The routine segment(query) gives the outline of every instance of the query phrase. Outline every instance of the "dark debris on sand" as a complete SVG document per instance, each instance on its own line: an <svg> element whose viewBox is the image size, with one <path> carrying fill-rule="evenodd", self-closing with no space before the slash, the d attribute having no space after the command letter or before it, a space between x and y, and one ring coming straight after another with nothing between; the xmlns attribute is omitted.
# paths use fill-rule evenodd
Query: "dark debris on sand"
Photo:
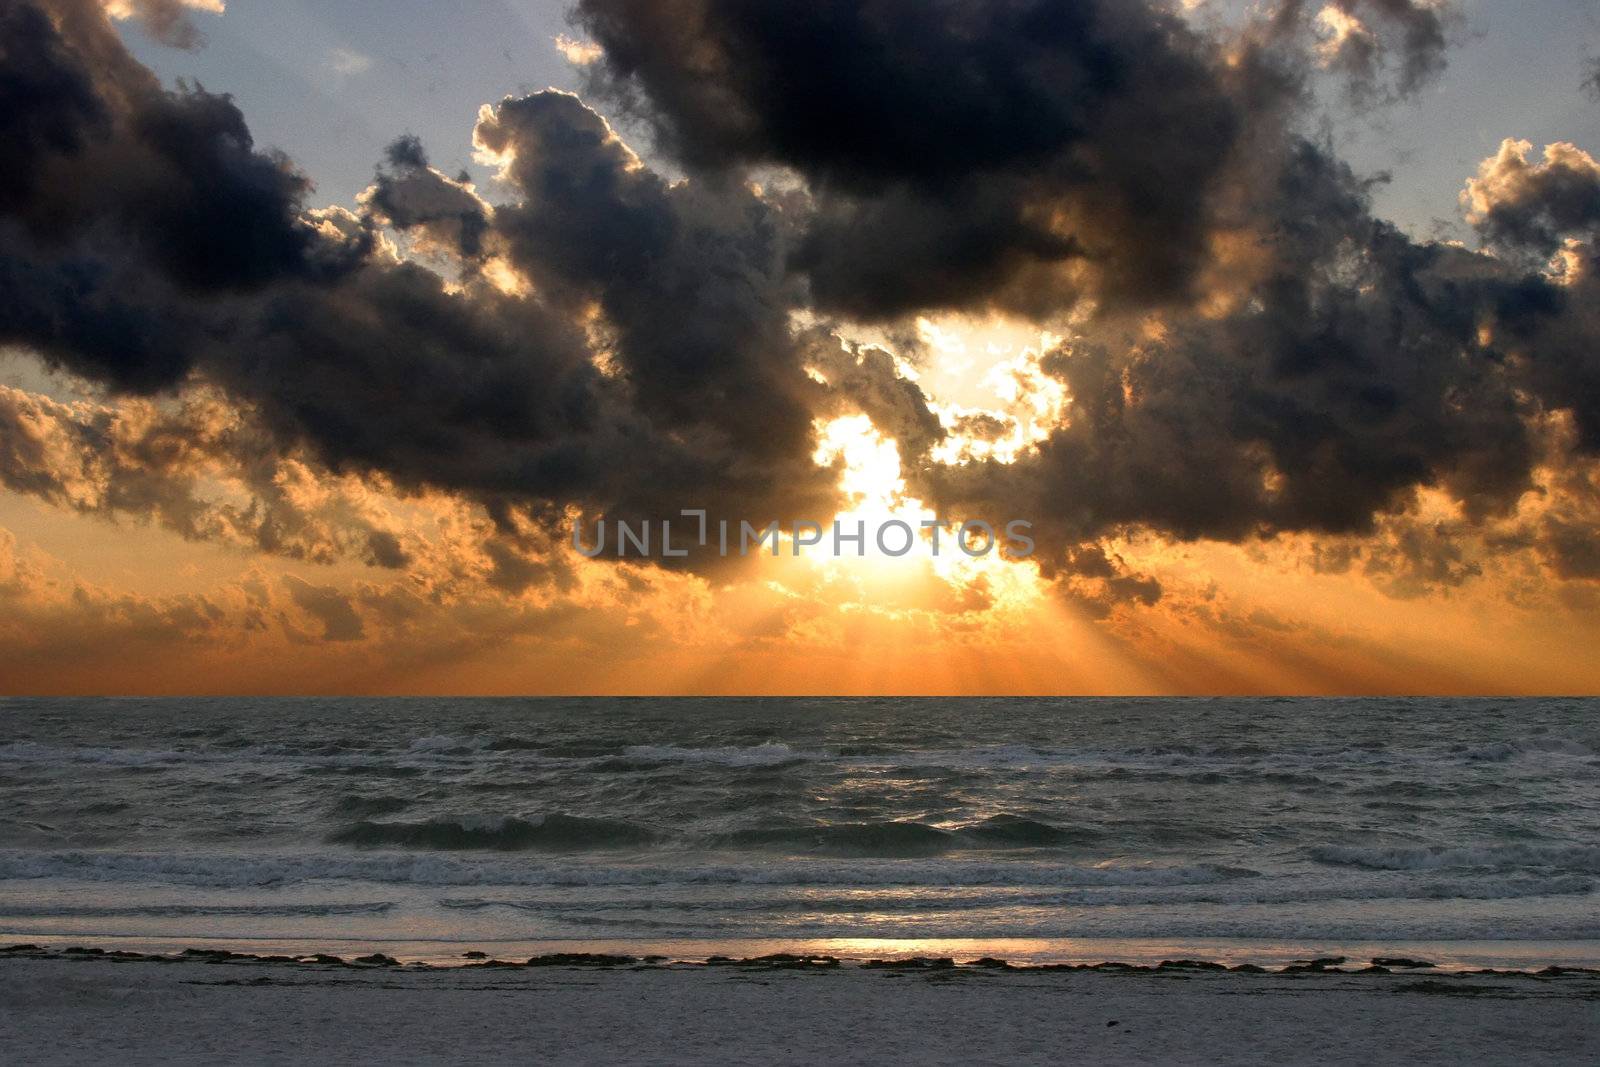
<svg viewBox="0 0 1600 1067"><path fill-rule="evenodd" d="M0 957L88 961L275 965L299 967L428 970L488 968L520 969L557 967L611 969L646 969L667 966L761 970L828 971L847 966L847 962L831 955L779 953L743 958L715 955L699 961L677 961L662 955L639 956L583 952L550 953L521 960L498 960L479 950L462 953L465 963L445 965L403 961L379 952L347 959L327 952L293 955L244 953L221 949L188 948L168 955L78 946L58 948L22 943L0 947ZM1538 970L1495 970L1440 971L1434 962L1398 957L1373 957L1366 967L1347 968L1348 959L1334 956L1295 961L1276 969L1248 963L1228 965L1213 961L1190 959L1164 960L1154 965L1109 961L1089 963L1016 964L997 957L985 957L958 963L953 957L873 958L856 964L860 969L944 977L963 972L1090 972L1132 974L1389 975L1428 970L1430 982L1449 982L1470 977L1496 977L1529 979L1600 978L1600 969L1551 965Z"/></svg>
<svg viewBox="0 0 1600 1067"><path fill-rule="evenodd" d="M896 959L873 959L863 962L860 966L865 969L906 970L944 970L953 969L956 965L954 959L949 957L912 957Z"/></svg>
<svg viewBox="0 0 1600 1067"><path fill-rule="evenodd" d="M841 962L837 957L822 955L801 955L786 953L775 953L767 955L740 959L718 955L709 957L704 964L708 966L728 966L751 967L763 969L803 970L831 969L839 967Z"/></svg>

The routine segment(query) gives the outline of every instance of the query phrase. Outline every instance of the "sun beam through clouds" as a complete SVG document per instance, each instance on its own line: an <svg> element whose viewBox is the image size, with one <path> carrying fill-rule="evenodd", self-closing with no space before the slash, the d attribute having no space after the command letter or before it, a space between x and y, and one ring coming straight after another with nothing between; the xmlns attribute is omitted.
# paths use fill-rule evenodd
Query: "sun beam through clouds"
<svg viewBox="0 0 1600 1067"><path fill-rule="evenodd" d="M26 84L59 89L37 121L0 118L0 689L271 687L286 655L306 662L300 689L678 690L1227 691L1595 687L1590 645L1600 636L1600 316L1600 129L1425 130L1427 163L1378 159L1360 135L1372 116L1448 81L1452 5L1423 0L1222 5L1084 0L1086 21L1017 18L1032 5L885 3L893 18L826 3L713 19L704 3L585 0L549 25L520 8L512 32L463 42L457 81L419 90L414 42L355 23L272 57L304 85L264 81L249 63L276 17L211 0L14 0L0 15L0 67L30 56ZM793 41L840 39L877 61L843 71L789 54ZM351 114L314 115L302 95L333 86ZM575 533L611 523L611 551L591 556ZM732 540L683 540L700 512Z"/></svg>

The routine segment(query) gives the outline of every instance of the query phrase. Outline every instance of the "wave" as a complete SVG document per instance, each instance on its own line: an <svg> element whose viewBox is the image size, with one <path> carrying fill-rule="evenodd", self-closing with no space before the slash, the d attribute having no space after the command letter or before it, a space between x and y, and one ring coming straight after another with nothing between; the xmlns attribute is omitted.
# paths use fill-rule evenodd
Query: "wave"
<svg viewBox="0 0 1600 1067"><path fill-rule="evenodd" d="M1005 813L959 828L958 836L965 841L993 847L1046 847L1087 846L1100 843L1106 835L1101 831L1083 827L1064 827L1020 816Z"/></svg>
<svg viewBox="0 0 1600 1067"><path fill-rule="evenodd" d="M1325 881L1279 876L1207 886L1182 886L1149 890L1139 887L1078 891L1056 902L1086 906L1169 905L1274 905L1385 901L1493 901L1545 897L1585 896L1595 892L1596 884L1591 877L1569 875L1416 879L1409 877Z"/></svg>
<svg viewBox="0 0 1600 1067"><path fill-rule="evenodd" d="M1012 814L1000 814L978 822L949 828L908 821L764 827L741 830L719 836L714 843L726 847L749 848L846 856L918 857L939 855L963 849L1016 849L1075 846L1087 846L1101 841L1103 833L1085 828L1066 828Z"/></svg>
<svg viewBox="0 0 1600 1067"><path fill-rule="evenodd" d="M822 939L906 939L919 941L957 936L966 941L1025 940L1039 942L1065 941L1065 951L1081 950L1087 939L1156 941L1164 945L1190 938L1252 942L1305 945L1307 956L1332 946L1379 942L1478 942L1600 942L1600 920L1587 916L1508 915L1491 917L1452 914L1443 911L1387 916L1317 913L1294 909L1253 910L1241 909L1173 914L1166 908L1138 909L1106 908L1092 911L1052 912L1040 915L962 914L959 935L952 934L951 917L939 913L881 915L819 914L779 917L758 915L705 916L566 914L551 920L566 938L600 938L630 942L669 939L761 942L770 945ZM1577 950L1585 964L1595 957L1587 948ZM1563 945L1556 951L1573 951L1574 946Z"/></svg>
<svg viewBox="0 0 1600 1067"><path fill-rule="evenodd" d="M1532 897L1581 896L1594 892L1594 881L1580 876L1559 876L1552 878L1482 878L1415 882L1394 879L1323 883L1294 878L1243 877L1232 880L1164 885L1096 885L1051 887L957 886L943 888L880 886L793 887L768 885L729 886L710 897L698 886L662 887L613 887L580 894L553 892L541 896L443 897L436 902L446 908L464 910L503 908L569 918L573 914L615 914L657 911L702 915L727 914L890 914L986 912L1025 915L1064 909L1102 908L1273 905L1380 901L1515 900Z"/></svg>
<svg viewBox="0 0 1600 1067"><path fill-rule="evenodd" d="M877 887L1194 885L1260 877L1253 869L1206 863L1168 865L1144 864L1081 866L1057 863L1016 861L1003 863L869 859L846 860L822 857L794 863L554 863L529 857L503 860L455 858L449 851L281 853L173 853L14 849L0 852L0 880L55 879L96 882L161 883L220 888L280 886L318 881L358 881L371 883L452 886L731 886L736 885Z"/></svg>
<svg viewBox="0 0 1600 1067"><path fill-rule="evenodd" d="M1060 748L1014 743L931 749L882 743L800 747L779 742L745 745L604 744L533 740L520 735L431 734L397 741L394 745L199 744L194 747L150 748L57 744L23 741L0 744L0 763L55 764L85 763L157 771L181 765L248 764L327 773L413 774L425 769L454 768L468 761L620 772L643 771L670 765L702 765L738 769L823 764L844 768L1052 774L1062 772L1207 785L1256 782L1312 790L1344 788L1339 776L1384 771L1398 776L1394 782L1360 783L1365 789L1446 796L1459 795L1467 784L1427 785L1436 769L1446 766L1487 768L1526 758L1567 764L1592 762L1600 752L1592 737L1539 736L1479 744L1451 743L1405 749L1371 744L1320 744L1277 749L1253 744L1169 744Z"/></svg>
<svg viewBox="0 0 1600 1067"><path fill-rule="evenodd" d="M1472 762L1503 762L1523 755L1592 757L1600 753L1591 745L1573 739L1549 737L1536 737L1514 741L1502 742L1473 747L1463 747L1460 751L1461 757Z"/></svg>
<svg viewBox="0 0 1600 1067"><path fill-rule="evenodd" d="M463 738L450 735L434 735L413 739L407 746L409 752L451 755L468 755L485 749L490 743L490 739L482 737L473 737Z"/></svg>
<svg viewBox="0 0 1600 1067"><path fill-rule="evenodd" d="M533 853L516 859L457 858L449 845L414 851L171 854L77 850L0 852L0 880L51 879L103 883L186 885L211 888L281 887L316 882L342 881L384 885L539 887L555 890L644 891L667 907L674 894L713 891L702 906L713 911L734 906L737 886L768 892L807 889L802 899L820 908L819 889L855 895L855 908L902 907L907 899L922 898L931 910L951 908L952 894L972 891L998 906L1042 908L1153 905L1278 905L1377 900L1502 900L1594 894L1595 878L1571 872L1417 876L1411 870L1368 867L1340 875L1268 875L1251 868L1210 863L1076 865L1050 862L817 856L790 862L729 863L685 857L683 862L549 862ZM569 906L596 907L597 897L572 897Z"/></svg>
<svg viewBox="0 0 1600 1067"><path fill-rule="evenodd" d="M1023 744L1003 744L944 750L922 750L912 749L886 756L863 759L859 762L875 765L890 764L908 769L928 766L957 770L1009 769L1022 770L1076 765L1084 761L1084 753L1045 749Z"/></svg>
<svg viewBox="0 0 1600 1067"><path fill-rule="evenodd" d="M737 831L719 837L715 843L729 847L767 849L796 852L812 852L829 855L891 856L913 857L940 855L956 847L956 834L916 822L888 822L757 828Z"/></svg>
<svg viewBox="0 0 1600 1067"><path fill-rule="evenodd" d="M1561 844L1511 843L1507 844L1469 847L1430 846L1424 847L1371 847L1319 846L1308 850L1312 859L1322 864L1377 870L1409 871L1457 868L1490 868L1503 870L1545 867L1574 872L1600 874L1600 846Z"/></svg>
<svg viewBox="0 0 1600 1067"><path fill-rule="evenodd" d="M371 902L243 904L237 905L187 904L105 905L1 904L0 910L8 918L223 917L325 917L385 914L397 905L392 901Z"/></svg>
<svg viewBox="0 0 1600 1067"><path fill-rule="evenodd" d="M624 748L620 754L625 760L652 763L710 764L731 767L772 767L830 757L823 753L811 753L798 751L783 743L764 743L756 746L725 746L704 748L652 745L635 745Z"/></svg>
<svg viewBox="0 0 1600 1067"><path fill-rule="evenodd" d="M527 818L466 816L454 819L438 819L421 822L376 822L364 820L330 834L329 842L364 847L389 846L438 850L491 850L508 851L528 849L572 850L627 847L648 844L658 836L650 829L620 820L585 818L558 813Z"/></svg>
<svg viewBox="0 0 1600 1067"><path fill-rule="evenodd" d="M485 751L495 752L538 751L546 749L547 745L540 742L514 736L507 736L494 739L484 746Z"/></svg>
<svg viewBox="0 0 1600 1067"><path fill-rule="evenodd" d="M35 764L87 763L126 767L148 767L180 762L185 758L184 754L173 750L130 749L99 746L59 746L30 741L21 741L0 745L0 762Z"/></svg>
<svg viewBox="0 0 1600 1067"><path fill-rule="evenodd" d="M347 795L341 798L333 807L333 812L338 815L359 816L394 814L410 806L410 802L403 798L388 796Z"/></svg>
<svg viewBox="0 0 1600 1067"><path fill-rule="evenodd" d="M108 815L117 814L128 810L133 806L129 803L122 801L105 801L89 803L75 809L73 814L84 815Z"/></svg>

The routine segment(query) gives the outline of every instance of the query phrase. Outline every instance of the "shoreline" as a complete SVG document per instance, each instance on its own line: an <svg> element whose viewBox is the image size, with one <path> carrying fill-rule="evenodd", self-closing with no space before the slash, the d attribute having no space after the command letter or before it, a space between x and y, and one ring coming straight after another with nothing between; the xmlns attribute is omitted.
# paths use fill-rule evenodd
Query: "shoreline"
<svg viewBox="0 0 1600 1067"><path fill-rule="evenodd" d="M1376 958L1399 958L1430 962L1436 972L1535 972L1553 967L1578 971L1600 968L1600 940L1454 940L1434 939L1182 938L872 937L762 936L528 938L461 931L445 937L432 930L334 930L296 932L293 936L194 929L158 931L57 927L0 923L0 951L11 945L33 945L52 953L74 947L126 953L129 957L179 955L189 949L262 957L337 956L348 959L379 954L405 962L445 967L461 965L475 951L504 961L563 955L618 956L699 962L715 957L741 959L784 955L837 958L846 963L912 958L951 958L959 962L996 958L1018 968L1127 965L1152 969L1166 961L1186 960L1273 971L1315 960L1342 956L1350 967L1366 967Z"/></svg>
<svg viewBox="0 0 1600 1067"><path fill-rule="evenodd" d="M1005 972L1028 974L1072 973L1393 976L1467 978L1474 977L1600 980L1600 968L1549 963L1531 968L1470 968L1406 956L1375 956L1363 960L1342 956L1318 956L1272 967L1247 962L1231 964L1209 959L1181 958L1144 963L1110 959L1096 962L1022 963L995 956L968 957L915 955L853 957L797 951L783 951L743 957L719 954L696 957L579 951L546 953L523 958L505 958L480 950L467 950L448 963L436 959L402 958L379 952L355 955L324 951L300 953L257 953L189 947L169 952L144 952L75 943L57 947L35 943L0 944L0 960L169 964L214 964L369 970L437 971L572 968L592 970L735 968L749 970L820 971L844 969L906 973Z"/></svg>

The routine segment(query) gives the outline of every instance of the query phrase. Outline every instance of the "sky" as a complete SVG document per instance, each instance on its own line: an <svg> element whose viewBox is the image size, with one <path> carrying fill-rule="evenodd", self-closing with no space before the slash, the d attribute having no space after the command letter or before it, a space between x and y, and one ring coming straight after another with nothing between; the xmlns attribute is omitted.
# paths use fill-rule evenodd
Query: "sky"
<svg viewBox="0 0 1600 1067"><path fill-rule="evenodd" d="M14 0L0 18L0 276L0 693L1594 693L1600 683L1600 249L1600 11L1570 0L1183 0L820 0L803 6L712 0L357 4L232 0ZM784 531L776 552L662 554L658 524L693 527L683 510ZM909 553L804 546L796 522L917 530ZM656 528L656 553L577 552L603 521ZM966 519L1029 533L973 555L956 543Z"/></svg>

